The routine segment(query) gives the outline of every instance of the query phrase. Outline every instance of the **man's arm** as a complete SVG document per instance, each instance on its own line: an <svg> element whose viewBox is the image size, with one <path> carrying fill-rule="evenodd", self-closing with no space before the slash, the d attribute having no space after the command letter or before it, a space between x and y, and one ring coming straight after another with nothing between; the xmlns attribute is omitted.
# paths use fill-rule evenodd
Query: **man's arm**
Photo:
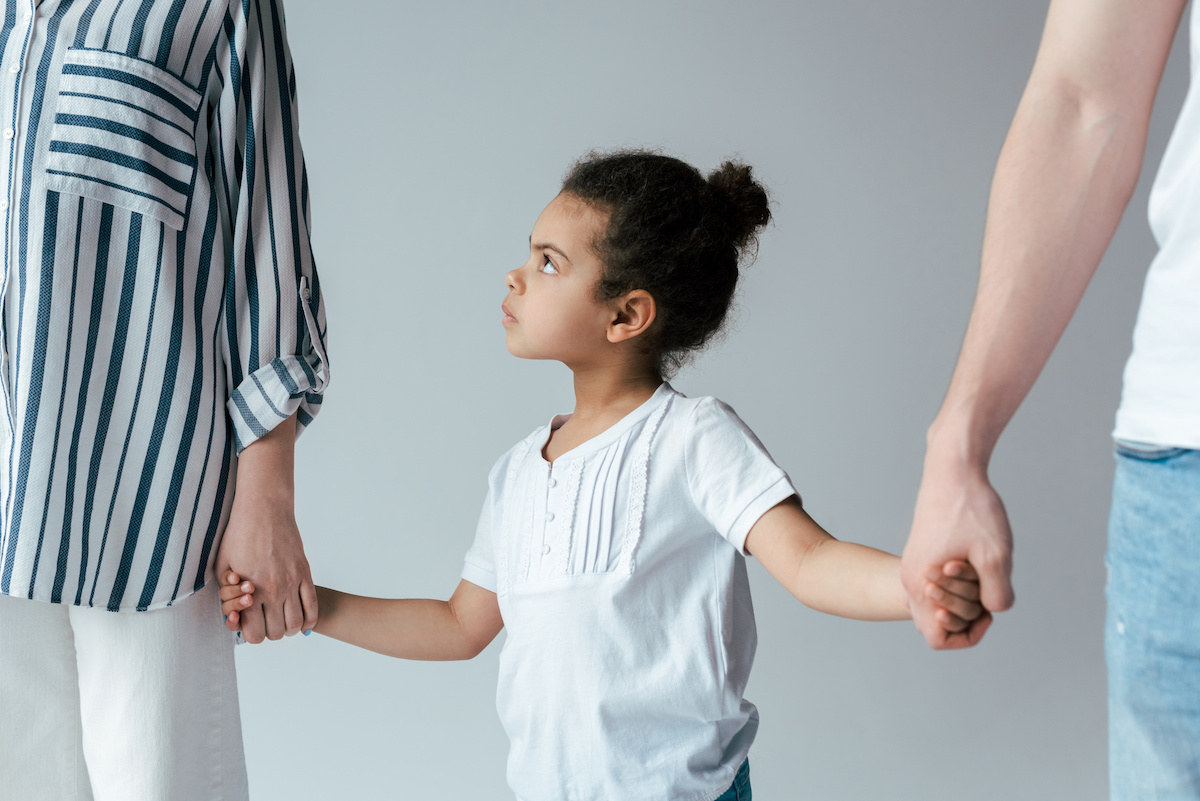
<svg viewBox="0 0 1200 801"><path fill-rule="evenodd" d="M1014 600L1010 581L1012 537L1002 503L988 481L987 468L996 441L1037 378L1079 302L1121 218L1140 173L1153 101L1186 0L1053 0L1035 65L998 161L989 202L980 279L972 315L947 396L928 434L925 464L910 537L904 553L902 575L916 625L934 649L973 646L984 634L978 626L950 636L938 623L934 607L923 591L925 570L953 559L968 559L981 575L983 604L991 611L1007 610Z"/></svg>

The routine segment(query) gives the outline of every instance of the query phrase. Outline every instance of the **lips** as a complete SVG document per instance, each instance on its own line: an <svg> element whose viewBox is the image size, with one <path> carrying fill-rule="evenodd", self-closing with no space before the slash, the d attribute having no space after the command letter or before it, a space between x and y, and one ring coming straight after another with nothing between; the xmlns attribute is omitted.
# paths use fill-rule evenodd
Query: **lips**
<svg viewBox="0 0 1200 801"><path fill-rule="evenodd" d="M501 308L504 315L501 322L517 322L515 317L508 308L506 304L502 304Z"/></svg>

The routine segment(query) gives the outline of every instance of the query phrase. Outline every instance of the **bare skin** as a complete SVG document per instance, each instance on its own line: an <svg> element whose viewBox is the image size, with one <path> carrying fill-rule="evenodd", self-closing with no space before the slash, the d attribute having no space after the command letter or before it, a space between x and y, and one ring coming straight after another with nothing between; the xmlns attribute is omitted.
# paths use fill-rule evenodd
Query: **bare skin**
<svg viewBox="0 0 1200 801"><path fill-rule="evenodd" d="M901 572L916 626L933 649L970 647L981 640L991 617L982 616L964 630L946 628L927 581L944 564L967 559L980 574L983 606L995 613L1012 607L1012 534L1002 501L988 480L988 464L997 440L1037 378L1073 314L1125 210L1140 173L1153 101L1184 6L1185 0L1053 0L1034 68L998 161L990 197L978 291L964 343L944 402L928 433L923 474Z"/></svg>
<svg viewBox="0 0 1200 801"><path fill-rule="evenodd" d="M295 420L293 416L244 449L238 459L236 489L230 518L220 544L215 563L216 576L223 576L232 570L253 582L256 589L254 607L241 610L240 621L244 638L252 643L278 639L312 629L317 623L318 600L294 514L294 458Z"/></svg>

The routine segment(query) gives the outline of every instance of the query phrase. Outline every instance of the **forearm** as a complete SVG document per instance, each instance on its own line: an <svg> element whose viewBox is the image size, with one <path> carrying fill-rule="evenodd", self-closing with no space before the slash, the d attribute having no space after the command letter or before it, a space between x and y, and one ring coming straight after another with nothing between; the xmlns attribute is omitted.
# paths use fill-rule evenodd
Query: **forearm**
<svg viewBox="0 0 1200 801"><path fill-rule="evenodd" d="M245 500L250 496L257 500L267 499L284 502L290 505L294 503L294 456L296 432L296 415L294 414L241 451L238 457L235 497L235 504L239 495Z"/></svg>
<svg viewBox="0 0 1200 801"><path fill-rule="evenodd" d="M783 586L805 605L822 612L861 620L896 620L910 618L900 582L899 558L870 547L837 540L822 528L804 511L797 498L793 496L769 510L753 526L747 536L746 547Z"/></svg>
<svg viewBox="0 0 1200 801"><path fill-rule="evenodd" d="M806 606L825 613L853 619L877 621L910 619L910 614L900 584L900 557L866 546L829 538L814 547L785 587Z"/></svg>
<svg viewBox="0 0 1200 801"><path fill-rule="evenodd" d="M979 287L964 343L947 396L929 434L930 452L985 468L997 439L1032 386L1074 312L1114 232L1136 182L1145 142L1145 126L1138 114L1092 107L1083 98L1052 80L1039 81L1035 72L1004 146L994 178L984 241Z"/></svg>
<svg viewBox="0 0 1200 801"><path fill-rule="evenodd" d="M464 625L449 602L430 599L389 599L358 596L318 586L317 590L321 614L315 630L319 633L384 655L412 660L445 661L470 659L477 655L494 636L484 638Z"/></svg>

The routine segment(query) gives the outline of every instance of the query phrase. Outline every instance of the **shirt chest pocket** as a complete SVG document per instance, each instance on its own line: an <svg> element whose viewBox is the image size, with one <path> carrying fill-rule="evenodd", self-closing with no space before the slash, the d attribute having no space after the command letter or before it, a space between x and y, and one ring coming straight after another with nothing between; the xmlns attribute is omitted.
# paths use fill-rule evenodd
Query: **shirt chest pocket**
<svg viewBox="0 0 1200 801"><path fill-rule="evenodd" d="M195 130L202 97L199 91L153 63L112 51L72 48L65 54L47 163L47 185L50 190L85 196L152 217L175 230L182 229L197 167Z"/></svg>

